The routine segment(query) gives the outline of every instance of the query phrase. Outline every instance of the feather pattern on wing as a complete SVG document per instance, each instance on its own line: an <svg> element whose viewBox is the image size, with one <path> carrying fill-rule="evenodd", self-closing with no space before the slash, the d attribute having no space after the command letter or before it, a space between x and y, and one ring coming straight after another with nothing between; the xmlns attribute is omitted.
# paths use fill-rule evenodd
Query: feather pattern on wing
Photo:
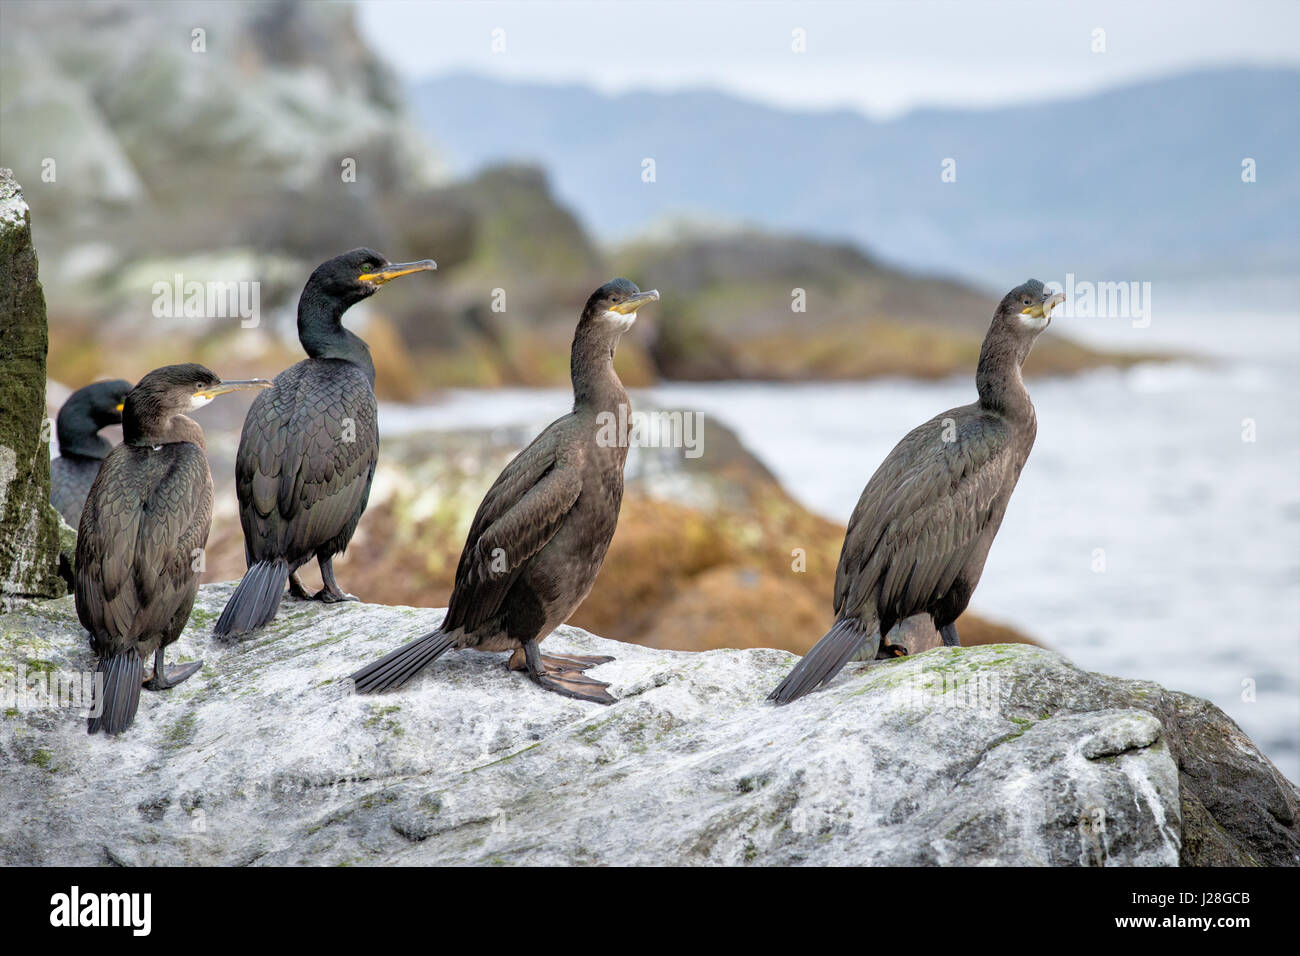
<svg viewBox="0 0 1300 956"><path fill-rule="evenodd" d="M995 531L1019 468L1014 442L1008 440L1006 422L998 416L981 413L975 405L949 411L914 429L893 449L866 486L850 520L836 574L834 604L837 617L860 617L876 609L883 634L904 618L927 609L947 593L963 570L982 562L990 531Z"/></svg>
<svg viewBox="0 0 1300 956"><path fill-rule="evenodd" d="M334 554L345 547L367 503L378 455L377 406L367 374L359 367L342 360L308 358L277 375L274 387L258 394L245 420L236 462L236 487L249 564L284 556L295 567L324 548Z"/></svg>
<svg viewBox="0 0 1300 956"><path fill-rule="evenodd" d="M471 632L496 615L526 562L551 540L581 493L584 449L580 444L562 443L549 428L506 466L481 503L473 521L458 565L453 592L443 630L450 631L461 628Z"/></svg>
<svg viewBox="0 0 1300 956"><path fill-rule="evenodd" d="M185 624L197 592L199 575L194 562L207 540L212 507L212 481L204 452L194 444L182 442L153 447L118 445L105 460L88 497L80 525L77 550L76 603L81 622L91 634L97 653L108 654L134 648L144 654L174 641Z"/></svg>

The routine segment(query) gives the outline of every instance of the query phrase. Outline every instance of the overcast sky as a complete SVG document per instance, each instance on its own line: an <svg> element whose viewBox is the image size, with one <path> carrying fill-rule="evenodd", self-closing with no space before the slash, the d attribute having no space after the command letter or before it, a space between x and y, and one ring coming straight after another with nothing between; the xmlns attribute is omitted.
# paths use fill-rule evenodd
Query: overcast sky
<svg viewBox="0 0 1300 956"><path fill-rule="evenodd" d="M792 3L788 2L421 2L417 0L361 0L360 25L370 42L407 78L462 71L546 82L581 82L609 92L637 89L718 88L772 104L800 108L850 107L879 118L921 105L995 105L1085 92L1197 67L1229 64L1300 65L1300 3L1293 0L1058 2L1052 0L977 2ZM792 53L793 30L806 30L806 53ZM1092 53L1094 29L1104 29L1105 53ZM505 52L493 53L493 30L503 29Z"/></svg>

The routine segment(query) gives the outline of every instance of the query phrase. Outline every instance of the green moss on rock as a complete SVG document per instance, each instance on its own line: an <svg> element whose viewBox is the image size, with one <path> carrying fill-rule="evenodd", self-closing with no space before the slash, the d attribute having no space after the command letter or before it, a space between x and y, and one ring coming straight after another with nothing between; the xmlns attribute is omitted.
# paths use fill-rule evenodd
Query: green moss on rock
<svg viewBox="0 0 1300 956"><path fill-rule="evenodd" d="M60 537L58 515L49 504L50 468L50 429L45 420L45 389L48 336L44 295L38 277L38 262L32 243L28 207L10 170L0 168L0 342L5 343L0 350L0 606L10 606L15 600L52 597L67 593L66 581L59 574Z"/></svg>

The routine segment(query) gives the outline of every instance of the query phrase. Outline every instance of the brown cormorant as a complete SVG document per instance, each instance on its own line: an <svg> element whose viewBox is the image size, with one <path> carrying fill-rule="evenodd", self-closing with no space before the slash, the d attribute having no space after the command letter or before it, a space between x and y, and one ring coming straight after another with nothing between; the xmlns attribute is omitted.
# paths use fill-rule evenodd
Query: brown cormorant
<svg viewBox="0 0 1300 956"><path fill-rule="evenodd" d="M947 646L959 645L955 622L966 607L979 580L989 550L1036 435L1036 415L1021 376L1021 368L1037 336L1049 325L1051 309L1065 298L1032 279L1008 293L999 304L981 350L976 379L978 401L944 412L908 433L889 454L867 484L850 518L835 579L835 625L800 661L768 698L786 704L832 679L849 660L906 653L881 639L898 622L917 613L928 612Z"/></svg>
<svg viewBox="0 0 1300 956"><path fill-rule="evenodd" d="M236 486L248 568L213 629L216 635L236 635L260 628L275 616L287 582L294 597L309 598L296 575L297 568L316 557L324 585L314 598L330 604L350 599L336 584L331 559L346 548L366 507L378 456L377 404L373 390L375 371L366 342L340 324L344 312L394 278L437 268L432 259L395 265L373 250L360 248L326 261L311 274L299 299L297 323L300 342L309 357L276 376L273 388L256 397L245 419L236 459Z"/></svg>
<svg viewBox="0 0 1300 956"><path fill-rule="evenodd" d="M76 553L75 603L81 624L89 631L103 685L87 730L117 734L131 725L139 702L144 658L154 654L153 675L145 686L156 691L171 687L198 671L201 661L169 669L164 666L164 648L176 640L188 619L199 586L198 560L209 531L214 491L201 427L185 414L230 390L269 387L270 381L223 381L202 365L184 363L151 371L126 395L123 414L124 441L107 455L90 489L80 521Z"/></svg>
<svg viewBox="0 0 1300 956"><path fill-rule="evenodd" d="M447 613L438 629L420 637L351 675L359 693L369 693L401 686L425 666L453 646L491 652L511 650L510 670L524 670L542 687L580 700L613 703L603 684L582 673L612 657L542 656L537 645L576 610L592 587L616 527L623 490L623 471L627 449L627 395L612 365L615 348L640 307L659 298L658 291L642 292L627 279L615 279L592 293L577 325L571 353L574 410L551 424L506 466L478 507L459 562Z"/></svg>
<svg viewBox="0 0 1300 956"><path fill-rule="evenodd" d="M106 426L121 423L124 398L132 386L126 380L112 380L93 383L72 393L59 410L56 421L56 428L60 455L51 462L50 498L52 504L70 527L77 528L86 497L103 461L113 447L98 432Z"/></svg>

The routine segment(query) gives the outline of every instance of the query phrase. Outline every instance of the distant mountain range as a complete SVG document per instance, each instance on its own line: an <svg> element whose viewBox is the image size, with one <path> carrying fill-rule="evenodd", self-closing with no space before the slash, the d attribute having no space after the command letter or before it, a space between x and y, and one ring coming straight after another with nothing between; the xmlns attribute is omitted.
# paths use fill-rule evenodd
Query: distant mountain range
<svg viewBox="0 0 1300 956"><path fill-rule="evenodd" d="M603 239L626 239L669 218L684 217L855 241L882 259L911 269L959 275L1000 288L1031 274L1062 281L1066 272L1101 280L1292 272L1300 255L1300 70L1228 69L1179 75L1077 99L991 110L926 110L878 123L852 112L787 112L715 92L602 94L580 86L541 86L459 74L422 81L409 90L414 114L462 173L503 159L538 161L548 169L558 195ZM655 182L641 181L645 158L655 160ZM1242 182L1245 159L1254 159L1256 182ZM943 182L944 162L955 160L955 182Z"/></svg>

